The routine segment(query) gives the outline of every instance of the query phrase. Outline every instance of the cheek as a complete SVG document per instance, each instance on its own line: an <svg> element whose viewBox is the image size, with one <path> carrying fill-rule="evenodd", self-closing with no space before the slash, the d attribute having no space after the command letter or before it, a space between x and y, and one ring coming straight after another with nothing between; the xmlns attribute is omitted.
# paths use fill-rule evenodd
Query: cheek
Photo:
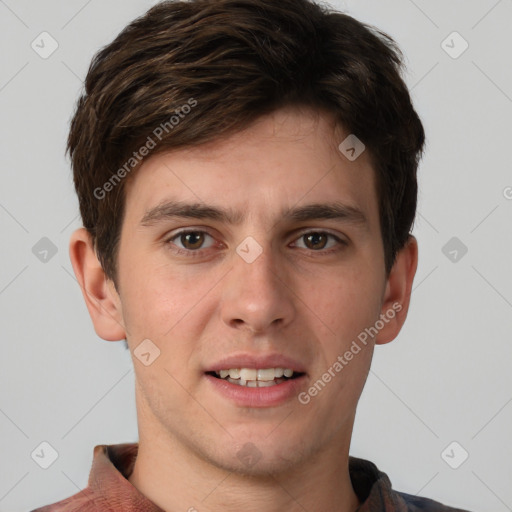
<svg viewBox="0 0 512 512"><path fill-rule="evenodd" d="M380 313L380 296L375 281L367 276L358 276L335 284L331 284L322 298L316 296L317 311L321 312L320 316L329 329L323 329L318 338L319 342L318 348L320 365L316 370L316 378L323 378L330 379L329 375L322 375L329 371L337 376L332 379L327 395L335 402L341 396L355 405L366 380L372 357L374 344L371 337L364 330L374 324Z"/></svg>
<svg viewBox="0 0 512 512"><path fill-rule="evenodd" d="M168 346L169 340L173 340L173 347L183 338L184 331L189 337L201 330L203 323L199 314L204 315L205 303L204 299L211 287L210 281L206 279L193 278L188 274L175 269L171 272L168 265L160 265L144 272L140 269L135 270L127 277L122 296L123 308L123 315L127 329L132 337L154 339L156 344L163 349Z"/></svg>
<svg viewBox="0 0 512 512"><path fill-rule="evenodd" d="M321 285L315 287L313 292L304 290L303 294L308 297L307 302L309 309L330 329L331 334L335 334L341 343L346 342L348 338L352 338L378 318L380 312L381 298L381 291L378 278L367 269L360 270L353 269L337 276L331 274L321 281Z"/></svg>

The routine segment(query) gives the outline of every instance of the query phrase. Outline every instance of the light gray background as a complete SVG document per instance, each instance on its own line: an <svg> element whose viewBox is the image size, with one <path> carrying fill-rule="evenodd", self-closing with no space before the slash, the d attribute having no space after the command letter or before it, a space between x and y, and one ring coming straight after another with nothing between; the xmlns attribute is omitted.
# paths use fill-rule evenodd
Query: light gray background
<svg viewBox="0 0 512 512"><path fill-rule="evenodd" d="M331 4L388 32L402 46L408 67L407 80L427 133L427 150L419 172L419 210L414 232L419 241L420 258L408 321L396 341L376 349L373 366L358 409L351 454L374 461L390 478L396 489L476 511L512 511L512 380L511 373L512 289L511 254L512 188L510 122L512 111L512 0L474 0L353 0ZM95 334L70 264L67 249L69 236L80 224L68 161L63 156L69 120L91 58L98 49L112 40L127 23L155 3L147 0L87 0L57 1L0 0L0 158L2 178L0 190L1 262L0 268L1 364L0 411L0 511L24 511L68 497L86 486L94 445L137 441L133 363L121 344L102 341ZM30 456L43 440L49 442L60 456L48 469L41 469ZM48 59L42 59L30 46L42 31L48 31L60 46ZM452 469L440 455L455 440L470 456L458 469ZM469 43L469 48L455 60L440 45L455 30ZM58 252L44 264L32 253L33 246L44 236L56 245ZM443 254L442 247L455 236L469 249L456 263ZM461 448L447 451L452 464L460 460ZM461 48L461 40L447 39L454 52Z"/></svg>

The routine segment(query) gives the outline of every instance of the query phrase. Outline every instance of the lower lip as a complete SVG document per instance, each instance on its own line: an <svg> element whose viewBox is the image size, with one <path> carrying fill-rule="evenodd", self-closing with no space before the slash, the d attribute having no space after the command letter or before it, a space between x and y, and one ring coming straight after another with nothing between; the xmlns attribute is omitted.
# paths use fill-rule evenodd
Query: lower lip
<svg viewBox="0 0 512 512"><path fill-rule="evenodd" d="M231 383L225 380L205 374L205 378L209 381L216 391L233 402L237 405L243 407L271 407L280 405L293 398L298 396L302 387L304 386L306 374L269 387L256 387L252 388Z"/></svg>

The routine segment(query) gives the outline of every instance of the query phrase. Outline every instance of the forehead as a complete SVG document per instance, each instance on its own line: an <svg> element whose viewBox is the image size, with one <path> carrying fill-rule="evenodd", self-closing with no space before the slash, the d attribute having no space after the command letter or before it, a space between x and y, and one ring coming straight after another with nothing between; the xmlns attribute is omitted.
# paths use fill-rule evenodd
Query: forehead
<svg viewBox="0 0 512 512"><path fill-rule="evenodd" d="M271 222L285 210L297 205L330 202L338 202L363 212L370 224L378 222L378 211L374 172L366 150L352 162L337 147L349 135L327 114L288 108L280 110L261 118L245 129L227 138L199 146L159 153L145 161L127 184L126 199L126 214L134 222L140 221L151 209L171 200L227 207L239 221L245 221L254 216Z"/></svg>

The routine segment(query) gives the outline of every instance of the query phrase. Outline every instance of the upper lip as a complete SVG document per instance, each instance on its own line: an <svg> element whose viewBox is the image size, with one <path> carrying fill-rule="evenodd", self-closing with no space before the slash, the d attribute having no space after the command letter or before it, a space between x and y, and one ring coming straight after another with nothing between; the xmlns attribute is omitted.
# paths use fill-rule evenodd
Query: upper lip
<svg viewBox="0 0 512 512"><path fill-rule="evenodd" d="M244 353L227 356L208 366L205 372L244 368L257 369L278 368L291 369L295 372L300 373L305 373L305 367L299 362L290 357L280 354L274 353L263 355Z"/></svg>

